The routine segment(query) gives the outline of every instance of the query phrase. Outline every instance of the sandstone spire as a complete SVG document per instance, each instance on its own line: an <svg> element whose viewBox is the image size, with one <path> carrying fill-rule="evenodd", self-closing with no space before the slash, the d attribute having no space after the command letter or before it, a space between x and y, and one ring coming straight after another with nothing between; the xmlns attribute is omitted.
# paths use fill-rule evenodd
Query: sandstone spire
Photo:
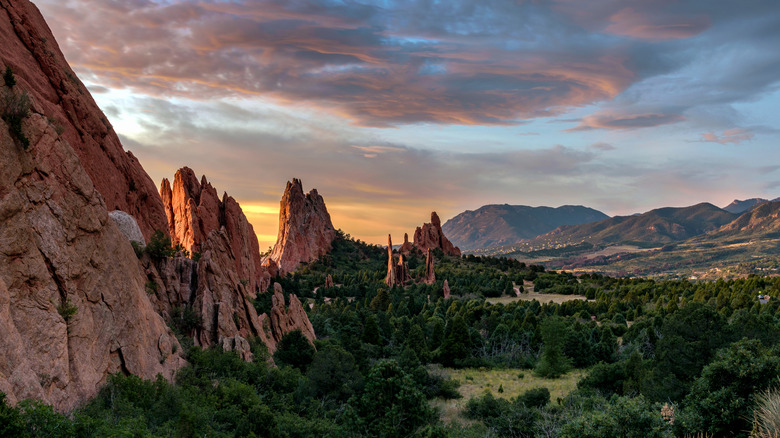
<svg viewBox="0 0 780 438"><path fill-rule="evenodd" d="M280 204L279 227L277 241L271 252L264 261L264 265L279 275L283 275L296 269L300 263L313 261L326 254L332 247L332 243L336 236L336 231L333 226L323 198L319 195L316 189L312 189L308 194L304 195L301 181L294 178L292 182L288 182Z"/></svg>
<svg viewBox="0 0 780 438"><path fill-rule="evenodd" d="M457 256L461 255L460 249L456 247L447 239L442 230L440 219L435 211L431 213L431 223L426 223L421 227L417 227L414 236L414 247L418 248L420 251L425 252L429 249L441 249L446 255Z"/></svg>
<svg viewBox="0 0 780 438"><path fill-rule="evenodd" d="M445 300L449 298L450 298L451 294L450 288L447 280L445 278L443 285L443 296Z"/></svg>
<svg viewBox="0 0 780 438"><path fill-rule="evenodd" d="M391 236L389 233L388 238L388 264L387 273L386 277L385 282L390 288L394 287L397 283L397 279L396 264L394 260L393 254L393 250Z"/></svg>
<svg viewBox="0 0 780 438"><path fill-rule="evenodd" d="M408 233L404 233L404 241L399 250L399 252L404 253L409 253L410 251L414 249L414 247L412 243L408 241Z"/></svg>
<svg viewBox="0 0 780 438"><path fill-rule="evenodd" d="M426 255L426 270L425 277L423 280L424 283L429 284L434 284L435 282L434 261L434 257L430 248L428 248Z"/></svg>
<svg viewBox="0 0 780 438"><path fill-rule="evenodd" d="M405 262L403 254L400 254L398 263L397 272L397 279L399 284L405 284L412 280L410 275L408 263Z"/></svg>

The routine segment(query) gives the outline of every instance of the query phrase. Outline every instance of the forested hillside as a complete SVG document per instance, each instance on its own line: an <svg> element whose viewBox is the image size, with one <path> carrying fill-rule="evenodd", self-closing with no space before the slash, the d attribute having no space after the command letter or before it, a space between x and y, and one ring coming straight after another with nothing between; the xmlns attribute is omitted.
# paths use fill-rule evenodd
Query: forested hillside
<svg viewBox="0 0 780 438"><path fill-rule="evenodd" d="M459 259L436 254L436 284L389 288L385 287L386 249L351 239L340 233L330 254L278 280L286 294L296 293L305 303L318 338L313 348L297 330L285 336L271 358L260 342L252 342L254 362L243 362L236 354L213 347L203 351L180 336L189 365L180 371L174 385L160 379L151 383L131 376L113 375L97 398L66 416L36 402L0 407L0 436L317 436L436 436L681 437L703 433L718 436L746 436L763 419L776 420L757 409L764 403L777 403L776 393L766 394L780 375L778 300L759 303L758 294L776 295L780 289L780 278L751 278L717 282L658 281L550 272L509 259L467 256ZM507 379L483 393L462 399L464 381L452 378L455 369L465 369L465 375L514 370ZM180 335L202 323L185 310L169 323ZM574 370L582 375L576 387L554 398L549 394ZM421 278L426 267L421 253L407 258L412 277ZM258 312L268 311L271 294L265 293L254 302ZM554 298L561 303L522 299L532 293ZM510 397L503 390L519 382L522 390ZM449 403L459 408L453 413L438 410ZM452 295L444 299L443 280L447 281ZM324 289L329 274L334 286Z"/></svg>

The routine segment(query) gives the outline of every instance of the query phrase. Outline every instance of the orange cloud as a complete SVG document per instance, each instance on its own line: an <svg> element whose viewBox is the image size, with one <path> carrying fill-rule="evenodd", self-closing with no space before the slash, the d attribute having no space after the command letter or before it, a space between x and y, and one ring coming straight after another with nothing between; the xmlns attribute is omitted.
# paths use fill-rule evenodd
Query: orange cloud
<svg viewBox="0 0 780 438"><path fill-rule="evenodd" d="M703 14L694 17L676 16L670 14L658 13L653 14L639 12L633 8L625 8L609 17L611 24L606 27L606 31L614 34L649 40L664 40L689 38L698 34L707 29L710 24L709 18Z"/></svg>
<svg viewBox="0 0 780 438"><path fill-rule="evenodd" d="M702 141L719 143L724 145L729 143L734 144L739 144L744 141L748 141L754 138L755 134L744 129L738 128L726 130L720 135L710 132L701 134Z"/></svg>
<svg viewBox="0 0 780 438"><path fill-rule="evenodd" d="M585 131L595 129L626 130L652 127L681 122L686 118L680 114L650 113L632 114L601 113L597 113L583 118L578 126L565 130L569 132Z"/></svg>

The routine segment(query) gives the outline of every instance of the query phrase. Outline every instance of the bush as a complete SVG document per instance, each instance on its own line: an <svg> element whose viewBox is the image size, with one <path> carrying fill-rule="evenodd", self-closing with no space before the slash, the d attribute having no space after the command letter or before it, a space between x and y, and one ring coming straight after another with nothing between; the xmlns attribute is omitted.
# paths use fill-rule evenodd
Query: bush
<svg viewBox="0 0 780 438"><path fill-rule="evenodd" d="M66 302L57 307L57 310L60 315L65 321L66 323L78 312L78 307L72 304L70 300L67 300Z"/></svg>
<svg viewBox="0 0 780 438"><path fill-rule="evenodd" d="M152 235L150 240L146 247L146 251L152 259L158 261L168 257L172 257L175 253L171 245L171 239L160 230L156 230Z"/></svg>
<svg viewBox="0 0 780 438"><path fill-rule="evenodd" d="M7 87L12 88L16 85L16 80L12 70L10 66L6 66L6 69L3 75L4 82Z"/></svg>
<svg viewBox="0 0 780 438"><path fill-rule="evenodd" d="M0 100L0 117L9 125L12 136L20 142L25 150L29 147L30 141L24 134L22 128L22 120L29 115L30 107L30 99L27 91L18 92L14 90L3 90Z"/></svg>
<svg viewBox="0 0 780 438"><path fill-rule="evenodd" d="M280 341L274 354L274 360L280 364L284 364L292 366L299 369L304 372L314 359L315 349L298 328L284 335Z"/></svg>
<svg viewBox="0 0 780 438"><path fill-rule="evenodd" d="M530 407L540 408L546 406L550 401L550 394L549 390L545 387L541 387L537 388L533 388L527 391L518 397L518 402L523 403L525 406Z"/></svg>

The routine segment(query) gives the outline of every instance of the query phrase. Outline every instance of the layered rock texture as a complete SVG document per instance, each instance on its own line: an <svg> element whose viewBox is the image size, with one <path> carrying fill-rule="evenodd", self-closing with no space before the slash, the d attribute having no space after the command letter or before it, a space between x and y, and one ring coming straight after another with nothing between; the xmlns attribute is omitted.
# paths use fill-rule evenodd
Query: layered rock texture
<svg viewBox="0 0 780 438"><path fill-rule="evenodd" d="M142 272L129 241L109 217L106 203L94 184L88 171L69 141L95 141L92 116L78 117L86 98L61 96L63 86L70 93L79 94L80 84L61 84L68 69L37 10L27 1L10 2L2 1L0 5L0 68L10 64L16 71L16 84L13 88L3 83L0 88L3 94L28 92L31 100L30 114L21 120L22 134L30 141L27 149L5 121L0 121L0 323L0 388L12 402L27 398L43 400L61 411L67 411L95 395L110 373L122 372L152 379L159 373L169 378L182 363L178 341L146 297ZM53 114L68 124L64 133L47 119ZM62 97L63 109L51 103ZM48 35L48 46L40 40ZM55 54L46 54L45 46ZM70 129L75 135L65 135Z"/></svg>
<svg viewBox="0 0 780 438"><path fill-rule="evenodd" d="M168 179L163 179L160 190L168 223L168 229L173 243L181 245L192 254L201 254L210 248L208 243L211 232L225 233L227 251L220 253L229 258L233 265L231 269L245 285L251 296L268 287L269 276L261 264L258 241L254 230L237 202L224 192L221 201L215 188L208 182L204 174L199 182L193 170L184 166L176 172L172 187Z"/></svg>
<svg viewBox="0 0 780 438"><path fill-rule="evenodd" d="M330 251L336 233L323 199L315 189L304 195L301 181L293 178L292 182L288 182L280 204L279 229L277 241L268 257L264 260L264 264L272 274L284 275L295 270L300 264L313 261Z"/></svg>
<svg viewBox="0 0 780 438"><path fill-rule="evenodd" d="M37 8L27 0L0 0L0 72L11 67L15 81L0 80L0 103L4 105L0 128L0 389L11 403L27 398L41 399L59 411L69 411L95 395L110 373L133 374L150 380L160 373L169 380L184 363L176 337L165 321L188 314L199 321L187 327L198 346L220 345L251 359L248 338L256 335L273 351L282 335L299 328L311 341L315 334L299 300L290 295L288 307L275 293L270 315L257 315L250 299L268 287L270 278L261 266L257 239L236 201L225 194L220 199L205 177L199 182L188 168L177 173L173 186L162 184L166 205L136 158L124 151L110 124L67 64ZM299 247L286 252L305 260L304 243L316 257L328 250L335 234L321 198L316 192L300 196L288 186L290 231L284 234ZM152 260L148 253L139 259L129 241L148 242L156 229L199 255L198 261L182 256ZM318 235L302 240L296 236L309 232L310 225L319 227ZM16 116L7 116L9 105L17 105Z"/></svg>
<svg viewBox="0 0 780 438"><path fill-rule="evenodd" d="M421 227L417 227L414 234L414 241L413 246L424 253L429 249L441 249L446 255L455 256L460 256L461 252L459 248L454 246L446 237L442 231L441 222L436 212L431 212L431 223L426 223Z"/></svg>
<svg viewBox="0 0 780 438"><path fill-rule="evenodd" d="M58 136L70 145L79 159L82 167L102 197L107 209L124 211L136 218L147 241L155 229L167 230L167 223L154 183L131 153L124 151L114 130L85 87L72 71L60 50L51 32L37 8L27 0L0 0L0 58L2 71L8 66L16 73L19 88L24 89L36 104L36 112L40 114L51 128L62 133Z"/></svg>

